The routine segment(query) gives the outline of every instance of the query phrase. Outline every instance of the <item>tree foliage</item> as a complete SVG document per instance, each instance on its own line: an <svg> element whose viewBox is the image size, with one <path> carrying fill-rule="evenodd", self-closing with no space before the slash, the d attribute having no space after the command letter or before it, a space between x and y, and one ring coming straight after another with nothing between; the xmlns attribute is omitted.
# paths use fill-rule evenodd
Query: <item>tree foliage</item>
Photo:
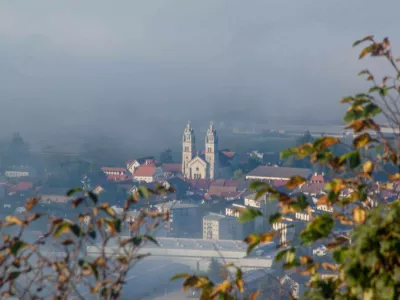
<svg viewBox="0 0 400 300"><path fill-rule="evenodd" d="M400 227L399 223L400 211L400 199L388 204L380 195L381 190L393 191L392 183L400 181L400 106L400 70L397 64L400 60L393 58L388 37L379 42L369 35L353 45L368 44L360 51L359 59L369 56L386 58L395 73L378 80L368 69L360 72L372 85L368 92L345 97L340 102L349 106L343 119L347 123L346 128L352 132L354 137L352 143L346 145L342 139L328 136L306 141L300 145L286 150L280 154L283 159L291 157L301 160L308 159L311 164L330 168L333 179L325 185L326 194L319 199L318 203L334 210L330 213L316 213L311 210L304 196L281 192L263 182L253 183L251 188L258 190L257 197L268 193L271 198L279 200L280 212L270 218L270 223L279 222L283 216L289 216L296 212L306 212L311 218L300 234L300 242L289 241L280 245L275 260L283 262L283 268L291 270L309 278L309 288L305 295L305 299L400 299ZM225 281L221 284L207 283L207 293L203 292L206 299L215 299L216 294L225 299L236 299L241 297L239 286L232 281ZM323 244L330 252L333 262L320 262L307 255L301 255L302 249L317 242ZM263 235L269 239L277 232L273 231L261 234L251 234L245 240L251 250L261 243ZM386 180L378 185L374 179L375 173L386 172ZM304 181L295 176L285 188L292 189ZM349 235L338 234L336 230L337 226L351 230ZM205 290L205 287L186 282L187 285ZM259 214L246 212L246 220ZM392 139L382 129L391 132ZM382 123L382 114L388 124ZM341 151L334 150L341 145Z"/></svg>
<svg viewBox="0 0 400 300"><path fill-rule="evenodd" d="M169 192L160 186L156 191L142 189L125 202L123 213L119 215L106 203L100 203L95 193L78 188L71 190L66 195L77 197L71 203L72 208L77 210L76 219L71 220L67 219L49 217L49 230L36 240L27 230L34 222L47 216L34 210L40 200L39 198L29 199L25 205L26 213L19 216L8 216L0 224L3 234L0 244L0 291L2 299L13 296L19 299L70 299L74 297L80 299L95 296L99 299L118 299L126 282L128 272L136 263L148 255L139 252L140 248L147 243L157 243L152 234L161 223L168 220L169 216L168 212L161 213L143 209L135 220L129 223L125 223L127 211L141 199L153 194L162 194ZM129 226L129 235L125 236L120 235L124 226ZM89 254L88 246L92 247Z"/></svg>

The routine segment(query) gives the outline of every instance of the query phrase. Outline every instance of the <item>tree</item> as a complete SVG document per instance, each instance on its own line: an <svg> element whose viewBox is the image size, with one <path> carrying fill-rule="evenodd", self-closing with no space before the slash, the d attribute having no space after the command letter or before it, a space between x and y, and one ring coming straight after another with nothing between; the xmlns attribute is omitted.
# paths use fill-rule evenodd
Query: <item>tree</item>
<svg viewBox="0 0 400 300"><path fill-rule="evenodd" d="M379 191L383 189L394 193L392 183L400 180L400 92L400 69L391 52L389 39L378 42L371 35L354 43L354 47L364 42L369 44L360 52L360 59L368 56L385 58L394 71L393 76L385 76L379 82L369 70L362 70L359 75L364 75L372 85L368 92L345 97L340 102L349 106L344 117L348 129L353 130L354 138L348 146L337 137L324 136L281 152L281 158L294 157L301 160L307 158L314 165L329 166L334 177L325 186L326 194L319 199L319 203L333 209L332 213L316 213L309 210L309 204L303 194L287 194L275 189L264 182L253 182L250 189L258 191L258 195L269 194L270 198L276 198L282 210L269 219L270 223L277 223L285 216L293 216L295 212L307 211L311 218L299 235L300 243L291 240L279 246L280 250L276 255L276 261L282 262L285 270L291 269L309 279L306 299L400 299L400 222L400 198L389 203L382 198ZM240 268L236 273L238 278L215 284L206 278L187 279L184 284L199 287L206 299L219 295L225 299L229 297L237 300L243 292ZM301 253L303 248L316 244L325 246L329 251L330 259L321 262ZM280 233L272 231L263 233L253 233L245 239L250 251L263 242L270 241ZM251 220L262 214L252 208L241 210L241 220ZM293 176L286 185L286 189L291 191L305 182L305 178ZM378 185L374 179L374 174L377 170L386 172L386 179ZM334 148L338 145L345 146L346 151L340 154ZM382 131L383 126L392 131L391 137ZM343 228L351 231L349 235L339 234ZM321 276L328 272L329 276Z"/></svg>
<svg viewBox="0 0 400 300"><path fill-rule="evenodd" d="M163 163L172 163L173 161L172 154L172 150L168 148L169 149L167 149L162 152L161 151L160 158L160 162Z"/></svg>
<svg viewBox="0 0 400 300"><path fill-rule="evenodd" d="M72 208L76 210L76 218L71 220L66 219L49 217L49 229L39 237L34 237L27 229L31 227L33 222L44 219L44 214L38 213L35 208L39 202L39 198L29 199L25 205L26 212L17 216L7 216L4 221L0 223L3 235L0 245L0 293L2 299L12 296L18 299L86 299L89 295L94 296L98 299L119 299L129 271L140 260L147 256L138 252L141 247L147 243L157 243L152 234L158 226L163 226L164 221L168 221L168 213L159 213L143 208L134 222L130 224L129 236L124 237L120 235L125 224L127 211L142 198L147 198L150 193L157 194L164 194L169 192L160 186L154 192L142 187L126 201L123 212L120 216L106 203L100 203L96 194L80 188L68 191L67 196L76 197L71 203ZM87 247L93 245L90 255Z"/></svg>
<svg viewBox="0 0 400 300"><path fill-rule="evenodd" d="M244 173L243 173L242 169L238 169L234 171L233 175L233 179L240 179L244 177Z"/></svg>
<svg viewBox="0 0 400 300"><path fill-rule="evenodd" d="M29 146L28 145L23 139L19 132L13 134L11 140L8 145L5 153L3 159L3 163L8 166L21 165L25 165L29 164L30 160Z"/></svg>

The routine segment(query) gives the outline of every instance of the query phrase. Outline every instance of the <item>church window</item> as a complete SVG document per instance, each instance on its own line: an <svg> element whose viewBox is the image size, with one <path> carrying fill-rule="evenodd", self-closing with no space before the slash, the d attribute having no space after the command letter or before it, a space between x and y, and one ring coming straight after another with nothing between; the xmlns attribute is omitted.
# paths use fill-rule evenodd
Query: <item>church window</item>
<svg viewBox="0 0 400 300"><path fill-rule="evenodd" d="M199 167L196 167L196 171L199 171Z"/></svg>

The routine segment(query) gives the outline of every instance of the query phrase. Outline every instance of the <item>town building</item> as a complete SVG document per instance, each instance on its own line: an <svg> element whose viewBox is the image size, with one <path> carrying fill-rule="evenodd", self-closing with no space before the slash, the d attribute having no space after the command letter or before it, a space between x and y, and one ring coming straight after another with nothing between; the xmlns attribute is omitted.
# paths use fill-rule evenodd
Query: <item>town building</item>
<svg viewBox="0 0 400 300"><path fill-rule="evenodd" d="M129 160L126 162L126 169L132 174L141 166L145 165L149 165L156 164L156 161L154 157L153 156L150 156L141 158L137 159Z"/></svg>
<svg viewBox="0 0 400 300"><path fill-rule="evenodd" d="M4 175L9 178L32 177L36 177L36 172L33 168L24 166L17 166L7 169L4 173Z"/></svg>
<svg viewBox="0 0 400 300"><path fill-rule="evenodd" d="M154 182L157 178L161 178L163 175L162 169L153 164L148 164L150 165L142 165L136 169L136 170L133 174L133 180L139 182L145 182L149 183Z"/></svg>
<svg viewBox="0 0 400 300"><path fill-rule="evenodd" d="M253 231L254 227L251 226L251 223L242 223L238 222L237 217L233 216L228 216L211 212L203 217L203 240L219 240L223 239L228 240L242 240Z"/></svg>
<svg viewBox="0 0 400 300"><path fill-rule="evenodd" d="M311 169L301 168L282 167L272 166L260 166L249 172L246 176L246 179L253 180L288 180L292 177L297 175L308 179L312 173Z"/></svg>
<svg viewBox="0 0 400 300"><path fill-rule="evenodd" d="M156 204L155 206L159 212L169 212L169 220L167 226L168 231L172 234L177 236L196 237L201 237L201 222L203 215L203 210L199 208L199 205L193 203L180 201L170 201L166 203Z"/></svg>
<svg viewBox="0 0 400 300"><path fill-rule="evenodd" d="M218 136L215 128L211 122L206 134L205 141L205 150L199 154L196 150L196 140L194 131L189 121L184 131L182 142L182 174L189 179L210 179L212 180L216 178L226 177L230 177L232 171L229 162L230 152L228 156L219 150L218 145Z"/></svg>

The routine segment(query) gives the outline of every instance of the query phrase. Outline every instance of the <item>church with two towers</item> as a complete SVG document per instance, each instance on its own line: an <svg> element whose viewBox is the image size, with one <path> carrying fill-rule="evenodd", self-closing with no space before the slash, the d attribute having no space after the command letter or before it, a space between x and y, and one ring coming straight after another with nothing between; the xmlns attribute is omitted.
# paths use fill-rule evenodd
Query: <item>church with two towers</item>
<svg viewBox="0 0 400 300"><path fill-rule="evenodd" d="M205 140L205 149L199 153L196 149L196 141L195 134L190 122L189 122L184 130L182 144L182 172L186 179L206 179L213 180L219 178L226 178L231 176L231 168L228 157L223 152L219 151L218 144L218 137L217 132L212 122L210 122L210 125L206 133Z"/></svg>

